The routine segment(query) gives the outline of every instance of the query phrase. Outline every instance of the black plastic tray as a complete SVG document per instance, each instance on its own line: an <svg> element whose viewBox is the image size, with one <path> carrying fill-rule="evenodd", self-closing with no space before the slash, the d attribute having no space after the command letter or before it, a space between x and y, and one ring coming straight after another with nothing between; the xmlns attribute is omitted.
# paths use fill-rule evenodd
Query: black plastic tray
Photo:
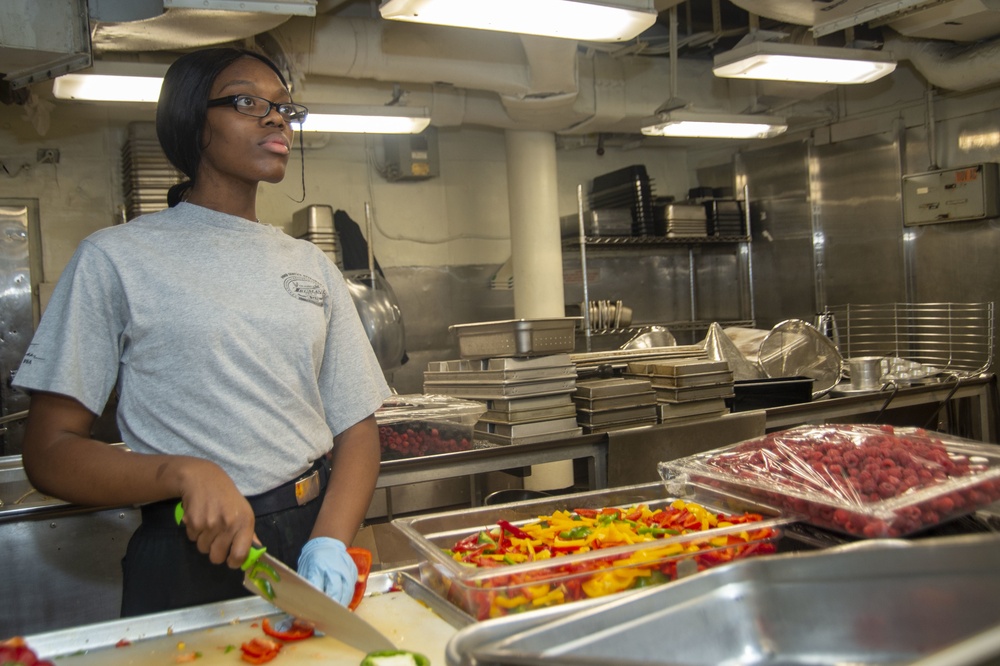
<svg viewBox="0 0 1000 666"><path fill-rule="evenodd" d="M735 381L733 387L734 397L726 400L727 405L733 412L748 411L801 403L811 402L814 379L809 377L767 378Z"/></svg>

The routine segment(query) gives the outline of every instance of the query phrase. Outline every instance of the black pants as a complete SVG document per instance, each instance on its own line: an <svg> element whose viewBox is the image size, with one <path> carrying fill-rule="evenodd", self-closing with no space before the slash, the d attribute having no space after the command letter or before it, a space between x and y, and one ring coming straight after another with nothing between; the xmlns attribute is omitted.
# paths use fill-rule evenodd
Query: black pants
<svg viewBox="0 0 1000 666"><path fill-rule="evenodd" d="M251 594L242 585L244 573L238 569L231 569L225 564L213 565L207 556L199 552L195 543L188 539L185 528L174 521L174 509L178 500L170 500L142 507L143 521L130 540L122 564L123 574L122 617L141 615L222 601ZM270 554L295 570L302 547L308 539L322 504L323 490L318 497L305 504L256 516L255 533ZM326 470L323 470L323 488L326 484Z"/></svg>

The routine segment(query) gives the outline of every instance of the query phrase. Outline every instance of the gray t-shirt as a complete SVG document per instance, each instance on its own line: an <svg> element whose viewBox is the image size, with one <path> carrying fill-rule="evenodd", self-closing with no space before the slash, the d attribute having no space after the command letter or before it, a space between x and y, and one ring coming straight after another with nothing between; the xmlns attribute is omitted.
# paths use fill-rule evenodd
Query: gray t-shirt
<svg viewBox="0 0 1000 666"><path fill-rule="evenodd" d="M332 446L332 437L373 413L390 392L338 268L314 244L289 237L278 229L183 202L178 206L96 232L82 242L62 275L15 379L14 386L71 396L99 415L115 385L119 393L117 419L124 443L135 452L193 455L213 460L222 466L245 495L258 494L291 479Z"/></svg>

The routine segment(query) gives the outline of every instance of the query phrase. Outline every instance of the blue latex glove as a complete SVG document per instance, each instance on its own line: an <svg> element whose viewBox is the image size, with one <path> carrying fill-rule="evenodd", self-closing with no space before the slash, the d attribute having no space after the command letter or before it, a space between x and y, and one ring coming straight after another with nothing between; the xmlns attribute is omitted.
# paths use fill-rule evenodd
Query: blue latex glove
<svg viewBox="0 0 1000 666"><path fill-rule="evenodd" d="M348 553L345 544L338 539L327 537L318 537L309 540L303 547L298 562L298 573L316 587L345 607L351 602L358 577L357 567Z"/></svg>

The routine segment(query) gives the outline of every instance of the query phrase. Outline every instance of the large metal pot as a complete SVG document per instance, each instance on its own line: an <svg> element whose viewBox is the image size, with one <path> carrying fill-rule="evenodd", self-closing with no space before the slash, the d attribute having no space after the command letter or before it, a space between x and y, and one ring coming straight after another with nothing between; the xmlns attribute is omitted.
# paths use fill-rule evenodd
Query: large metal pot
<svg viewBox="0 0 1000 666"><path fill-rule="evenodd" d="M367 270L344 271L346 282L367 335L383 370L393 369L402 365L405 352L405 331L401 313L396 297L390 285L377 270L374 274Z"/></svg>

